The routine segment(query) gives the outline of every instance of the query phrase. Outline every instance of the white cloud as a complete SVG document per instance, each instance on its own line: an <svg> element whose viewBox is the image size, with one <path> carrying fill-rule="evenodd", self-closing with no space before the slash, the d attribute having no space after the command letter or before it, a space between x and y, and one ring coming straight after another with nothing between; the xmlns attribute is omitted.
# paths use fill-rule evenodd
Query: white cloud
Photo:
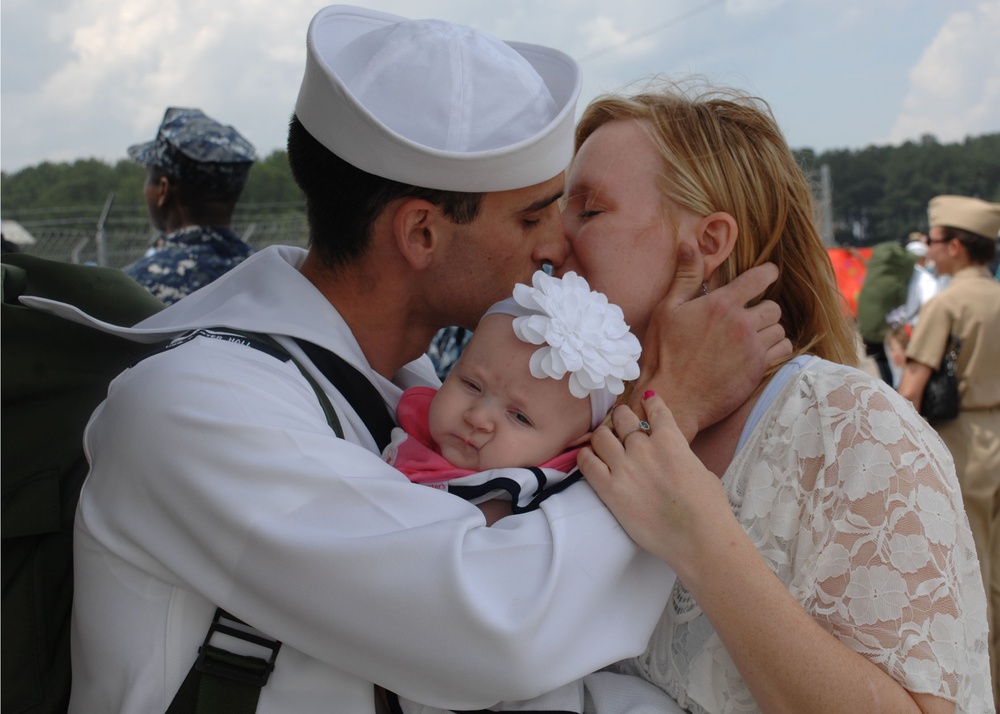
<svg viewBox="0 0 1000 714"><path fill-rule="evenodd" d="M588 52L587 57L593 57L613 51L618 53L620 57L640 56L647 53L655 46L652 39L635 30L627 31L619 27L617 19L606 15L600 15L586 22L580 26L581 33L584 38Z"/></svg>
<svg viewBox="0 0 1000 714"><path fill-rule="evenodd" d="M620 45L628 39L629 35L618 28L614 18L604 15L600 15L589 20L580 26L581 32L584 37L587 48L591 51L600 51L610 47Z"/></svg>
<svg viewBox="0 0 1000 714"><path fill-rule="evenodd" d="M44 160L60 161L95 156L109 160L124 158L127 145L152 138L167 106L197 106L220 120L236 125L265 153L281 145L298 86L304 54L306 28L316 5L305 0L277 4L256 0L205 3L201 0L126 0L114 4L101 0L70 0L58 8L36 6L19 12L41 15L46 30L40 44L63 48L66 60L25 86L23 93L3 97L3 169ZM4 0L4 29L8 29L8 0Z"/></svg>
<svg viewBox="0 0 1000 714"><path fill-rule="evenodd" d="M1000 1L980 2L974 9L952 14L909 74L911 88L905 99L904 108L890 132L890 141L897 143L925 134L933 134L942 142L958 141L970 136L994 132L1000 128L1000 52L996 51L1000 35Z"/></svg>

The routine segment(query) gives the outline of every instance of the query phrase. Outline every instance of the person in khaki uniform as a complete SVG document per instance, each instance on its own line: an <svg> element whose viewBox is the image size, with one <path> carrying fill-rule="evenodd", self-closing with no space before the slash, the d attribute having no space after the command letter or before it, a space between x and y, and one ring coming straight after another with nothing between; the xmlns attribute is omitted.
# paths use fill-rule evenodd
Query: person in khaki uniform
<svg viewBox="0 0 1000 714"><path fill-rule="evenodd" d="M898 391L920 408L922 393L933 371L941 365L951 334L961 339L957 370L960 398L960 414L955 420L931 421L953 456L980 563L988 600L991 668L995 701L1000 705L1000 670L998 624L1000 617L1000 284L986 267L994 257L1000 221L1000 204L959 196L938 196L929 202L928 257L933 260L939 273L954 276L949 287L924 304L906 352L907 363Z"/></svg>

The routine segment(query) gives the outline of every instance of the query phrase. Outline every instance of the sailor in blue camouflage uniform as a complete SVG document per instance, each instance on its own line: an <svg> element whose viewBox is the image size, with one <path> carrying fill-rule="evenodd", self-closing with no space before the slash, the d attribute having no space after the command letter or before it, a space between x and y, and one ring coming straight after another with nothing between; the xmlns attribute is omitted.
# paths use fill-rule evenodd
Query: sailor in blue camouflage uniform
<svg viewBox="0 0 1000 714"><path fill-rule="evenodd" d="M431 360L439 379L443 382L461 355L472 335L472 331L459 326L445 327L438 331L429 346L427 353Z"/></svg>
<svg viewBox="0 0 1000 714"><path fill-rule="evenodd" d="M231 228L232 216L255 157L254 147L232 127L221 124L198 109L167 108L156 138L150 142L129 147L128 156L147 168L144 195L153 225L160 233L153 246L142 259L125 268L126 272L164 302L170 304L220 277L254 252Z"/></svg>

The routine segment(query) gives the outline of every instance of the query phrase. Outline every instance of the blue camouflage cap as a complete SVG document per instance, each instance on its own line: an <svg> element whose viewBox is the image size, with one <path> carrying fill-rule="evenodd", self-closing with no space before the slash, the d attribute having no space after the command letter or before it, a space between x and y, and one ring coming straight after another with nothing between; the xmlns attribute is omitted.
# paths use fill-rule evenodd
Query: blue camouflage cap
<svg viewBox="0 0 1000 714"><path fill-rule="evenodd" d="M158 167L175 180L208 189L223 191L240 191L245 183L251 166L256 157L254 147L232 127L221 124L197 109L172 107L167 109L155 139L147 143L130 146L127 151L130 157L142 165Z"/></svg>

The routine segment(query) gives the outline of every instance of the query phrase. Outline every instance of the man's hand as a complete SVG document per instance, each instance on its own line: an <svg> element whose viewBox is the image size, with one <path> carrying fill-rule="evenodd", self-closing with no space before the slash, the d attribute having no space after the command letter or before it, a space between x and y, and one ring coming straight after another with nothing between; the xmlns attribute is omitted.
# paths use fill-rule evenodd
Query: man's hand
<svg viewBox="0 0 1000 714"><path fill-rule="evenodd" d="M744 403L758 386L768 367L791 354L792 346L779 322L781 310L775 302L766 300L750 308L745 307L777 279L777 266L768 263L748 270L729 284L702 296L703 267L700 254L688 245L680 244L676 274L668 294L653 311L644 341L640 377L632 393L631 406L638 411L641 393L652 389L667 401L681 431L690 442L700 430L719 421Z"/></svg>

